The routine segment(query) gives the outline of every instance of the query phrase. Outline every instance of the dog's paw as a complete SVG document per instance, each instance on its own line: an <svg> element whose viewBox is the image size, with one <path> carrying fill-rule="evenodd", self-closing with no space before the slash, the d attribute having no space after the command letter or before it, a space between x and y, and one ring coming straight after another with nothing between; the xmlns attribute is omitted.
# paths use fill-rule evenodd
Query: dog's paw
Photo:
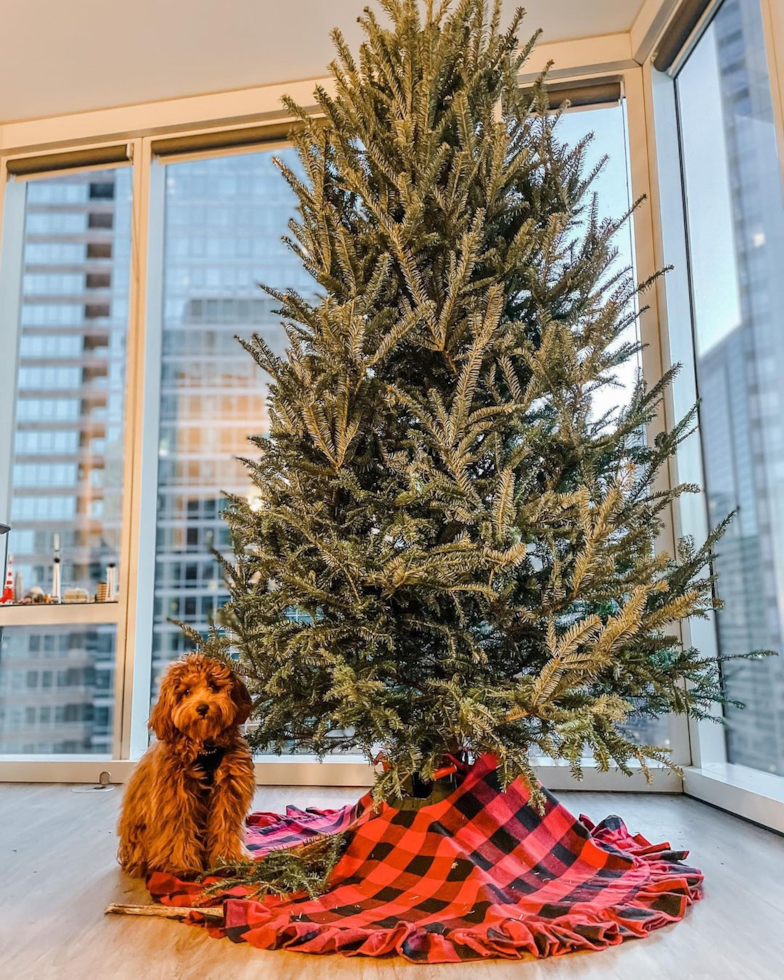
<svg viewBox="0 0 784 980"><path fill-rule="evenodd" d="M121 866L124 873L131 877L138 878L142 878L146 877L148 870L147 866L144 862L122 861Z"/></svg>
<svg viewBox="0 0 784 980"><path fill-rule="evenodd" d="M198 877L205 869L203 850L197 847L180 847L173 848L169 853L161 854L154 864L154 868L182 879Z"/></svg>
<svg viewBox="0 0 784 980"><path fill-rule="evenodd" d="M204 871L204 867L193 864L181 865L178 863L171 863L159 869L165 873L182 880L196 879L202 875Z"/></svg>

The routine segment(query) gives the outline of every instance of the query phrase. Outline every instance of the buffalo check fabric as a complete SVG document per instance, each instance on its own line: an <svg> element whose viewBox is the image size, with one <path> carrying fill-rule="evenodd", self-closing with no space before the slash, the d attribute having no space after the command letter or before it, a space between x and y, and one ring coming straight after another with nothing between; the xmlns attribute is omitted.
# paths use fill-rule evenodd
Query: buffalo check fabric
<svg viewBox="0 0 784 980"><path fill-rule="evenodd" d="M352 807L329 811L288 809L285 815L257 813L249 817L248 841L260 859L274 849L291 846L323 834L346 833L348 844L329 881L329 891L315 900L304 895L247 900L240 888L209 899L208 904L224 903L224 925L208 927L211 934L267 949L286 948L306 953L380 956L396 954L415 962L450 962L494 957L553 956L577 950L600 950L682 919L688 907L701 896L702 873L682 863L688 853L632 835L615 815L594 826L586 817L575 818L548 793L543 815L528 805L528 791L520 779L502 791L496 773L496 759L487 755L476 762L448 798L415 810L398 809L384 802L375 810L368 794ZM168 905L198 906L202 885L154 872L147 884L154 898ZM204 925L197 911L190 921Z"/></svg>

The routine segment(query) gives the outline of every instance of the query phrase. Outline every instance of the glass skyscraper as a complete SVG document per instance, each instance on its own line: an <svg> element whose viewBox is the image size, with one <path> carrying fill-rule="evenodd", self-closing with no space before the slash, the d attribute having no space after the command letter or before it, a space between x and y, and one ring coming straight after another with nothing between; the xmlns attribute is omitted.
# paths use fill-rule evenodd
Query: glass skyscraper
<svg viewBox="0 0 784 980"><path fill-rule="evenodd" d="M298 159L292 149L221 156L166 165L164 294L153 652L152 698L156 698L161 671L188 646L175 620L186 622L203 633L227 594L211 548L230 551L226 525L221 516L225 493L247 495L251 490L250 477L239 458L255 453L248 436L267 432L266 387L264 376L235 337L259 333L274 350L282 352L287 342L273 301L257 283L312 293L313 281L281 238L294 211L294 196L273 162L275 155L296 168Z"/></svg>
<svg viewBox="0 0 784 980"><path fill-rule="evenodd" d="M697 379L700 398L700 423L709 515L712 526L734 511L735 519L717 549L718 594L727 605L717 616L720 653L731 656L757 650L781 651L784 616L784 399L781 382L784 370L784 205L759 0L726 0L678 78L678 86L692 269ZM760 661L731 661L724 666L725 692L747 706L726 708L728 761L784 775L784 661L773 658Z"/></svg>

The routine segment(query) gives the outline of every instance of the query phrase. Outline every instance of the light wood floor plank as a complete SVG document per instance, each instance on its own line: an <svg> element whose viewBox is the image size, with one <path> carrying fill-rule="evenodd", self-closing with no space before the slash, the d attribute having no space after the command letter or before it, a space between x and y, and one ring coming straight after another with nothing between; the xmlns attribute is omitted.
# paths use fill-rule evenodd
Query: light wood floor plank
<svg viewBox="0 0 784 980"><path fill-rule="evenodd" d="M203 931L173 922L102 915L108 902L142 903L150 900L142 883L123 876L115 862L115 824L121 789L102 795L75 794L66 786L0 784L0 865L4 874L0 899L0 976L5 980L251 980L411 980L505 980L525 976L526 980L656 980L668 976L686 980L780 980L784 975L784 839L685 797L635 794L560 793L563 804L596 820L614 812L652 841L669 840L675 848L691 848L693 862L707 874L706 899L690 911L683 923L602 953L573 955L546 961L472 963L446 966L413 966L398 960L375 961L363 958L313 957L295 953L259 951L245 945L210 939ZM255 808L280 811L286 804L335 806L354 801L362 792L354 789L265 788L258 791Z"/></svg>

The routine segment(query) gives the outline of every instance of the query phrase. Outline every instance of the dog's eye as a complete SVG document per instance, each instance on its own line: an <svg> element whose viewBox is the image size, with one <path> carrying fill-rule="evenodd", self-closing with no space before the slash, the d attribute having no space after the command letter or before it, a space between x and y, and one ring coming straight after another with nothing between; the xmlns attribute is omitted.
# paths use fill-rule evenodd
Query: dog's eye
<svg viewBox="0 0 784 980"><path fill-rule="evenodd" d="M190 696L191 692L190 688L185 688L181 693L181 697L185 697Z"/></svg>
<svg viewBox="0 0 784 980"><path fill-rule="evenodd" d="M214 681L209 681L209 686L211 690L211 691L216 692L220 689L220 685L216 682Z"/></svg>

